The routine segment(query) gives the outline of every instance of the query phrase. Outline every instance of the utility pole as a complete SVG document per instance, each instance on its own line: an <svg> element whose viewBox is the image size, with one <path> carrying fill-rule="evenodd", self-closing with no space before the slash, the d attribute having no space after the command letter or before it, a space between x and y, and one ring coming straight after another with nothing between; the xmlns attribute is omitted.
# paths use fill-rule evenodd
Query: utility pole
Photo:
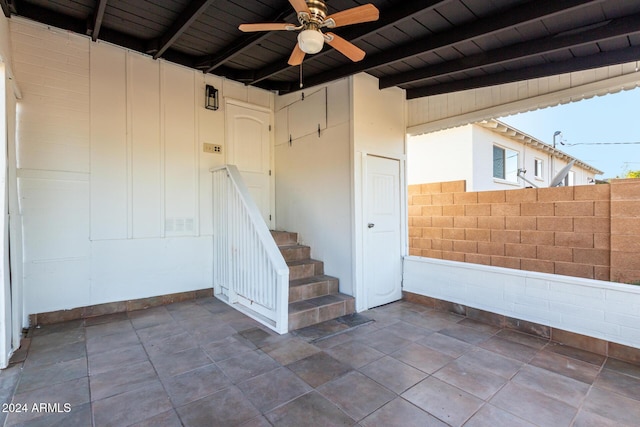
<svg viewBox="0 0 640 427"><path fill-rule="evenodd" d="M549 180L550 180L555 176L554 163L554 152L551 153L550 164L550 169ZM553 135L553 147L555 152L556 146L556 137L562 134L562 132L560 131L555 131Z"/></svg>

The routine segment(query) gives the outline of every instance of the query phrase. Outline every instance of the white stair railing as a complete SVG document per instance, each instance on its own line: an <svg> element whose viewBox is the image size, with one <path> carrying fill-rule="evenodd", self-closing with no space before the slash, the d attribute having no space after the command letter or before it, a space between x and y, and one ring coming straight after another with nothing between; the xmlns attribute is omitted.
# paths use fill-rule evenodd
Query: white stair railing
<svg viewBox="0 0 640 427"><path fill-rule="evenodd" d="M282 334L288 332L288 315L289 269L270 232L258 208L252 198L236 166L226 165L211 169L213 177L213 271L214 295L225 302L277 332Z"/></svg>

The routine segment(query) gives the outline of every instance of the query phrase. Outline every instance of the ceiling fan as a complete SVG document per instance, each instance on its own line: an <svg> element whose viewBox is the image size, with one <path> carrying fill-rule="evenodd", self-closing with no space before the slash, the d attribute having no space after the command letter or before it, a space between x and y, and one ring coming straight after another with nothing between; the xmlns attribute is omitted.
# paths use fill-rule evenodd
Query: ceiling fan
<svg viewBox="0 0 640 427"><path fill-rule="evenodd" d="M365 52L348 41L331 32L323 33L321 28L332 28L359 23L375 21L379 18L379 11L374 5L368 4L355 7L327 16L327 8L324 2L320 0L288 0L296 11L300 26L288 23L267 23L245 24L240 25L239 29L244 32L269 31L279 30L294 31L302 30L298 35L298 41L288 61L288 65L297 65L301 64L306 54L314 54L321 51L325 42L356 63L364 58Z"/></svg>

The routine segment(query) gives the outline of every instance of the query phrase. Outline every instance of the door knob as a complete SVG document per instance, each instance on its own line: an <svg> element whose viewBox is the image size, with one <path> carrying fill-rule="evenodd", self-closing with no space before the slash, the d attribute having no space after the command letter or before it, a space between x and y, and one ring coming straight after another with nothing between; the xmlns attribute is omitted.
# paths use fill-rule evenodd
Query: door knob
<svg viewBox="0 0 640 427"><path fill-rule="evenodd" d="M372 228L376 225L375 224L371 223L368 223L368 228Z"/></svg>

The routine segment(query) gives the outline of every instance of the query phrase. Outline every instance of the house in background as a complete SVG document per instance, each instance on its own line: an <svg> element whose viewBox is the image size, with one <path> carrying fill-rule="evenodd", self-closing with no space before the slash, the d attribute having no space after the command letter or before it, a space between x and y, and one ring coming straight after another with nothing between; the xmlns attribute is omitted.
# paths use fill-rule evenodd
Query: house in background
<svg viewBox="0 0 640 427"><path fill-rule="evenodd" d="M467 180L467 191L499 190L524 188L533 186L518 176L518 172L537 187L548 187L555 176L574 159L575 161L561 185L568 186L595 184L595 176L604 173L592 166L561 151L546 143L497 120L491 119L408 138L407 172L409 185L444 181Z"/></svg>

